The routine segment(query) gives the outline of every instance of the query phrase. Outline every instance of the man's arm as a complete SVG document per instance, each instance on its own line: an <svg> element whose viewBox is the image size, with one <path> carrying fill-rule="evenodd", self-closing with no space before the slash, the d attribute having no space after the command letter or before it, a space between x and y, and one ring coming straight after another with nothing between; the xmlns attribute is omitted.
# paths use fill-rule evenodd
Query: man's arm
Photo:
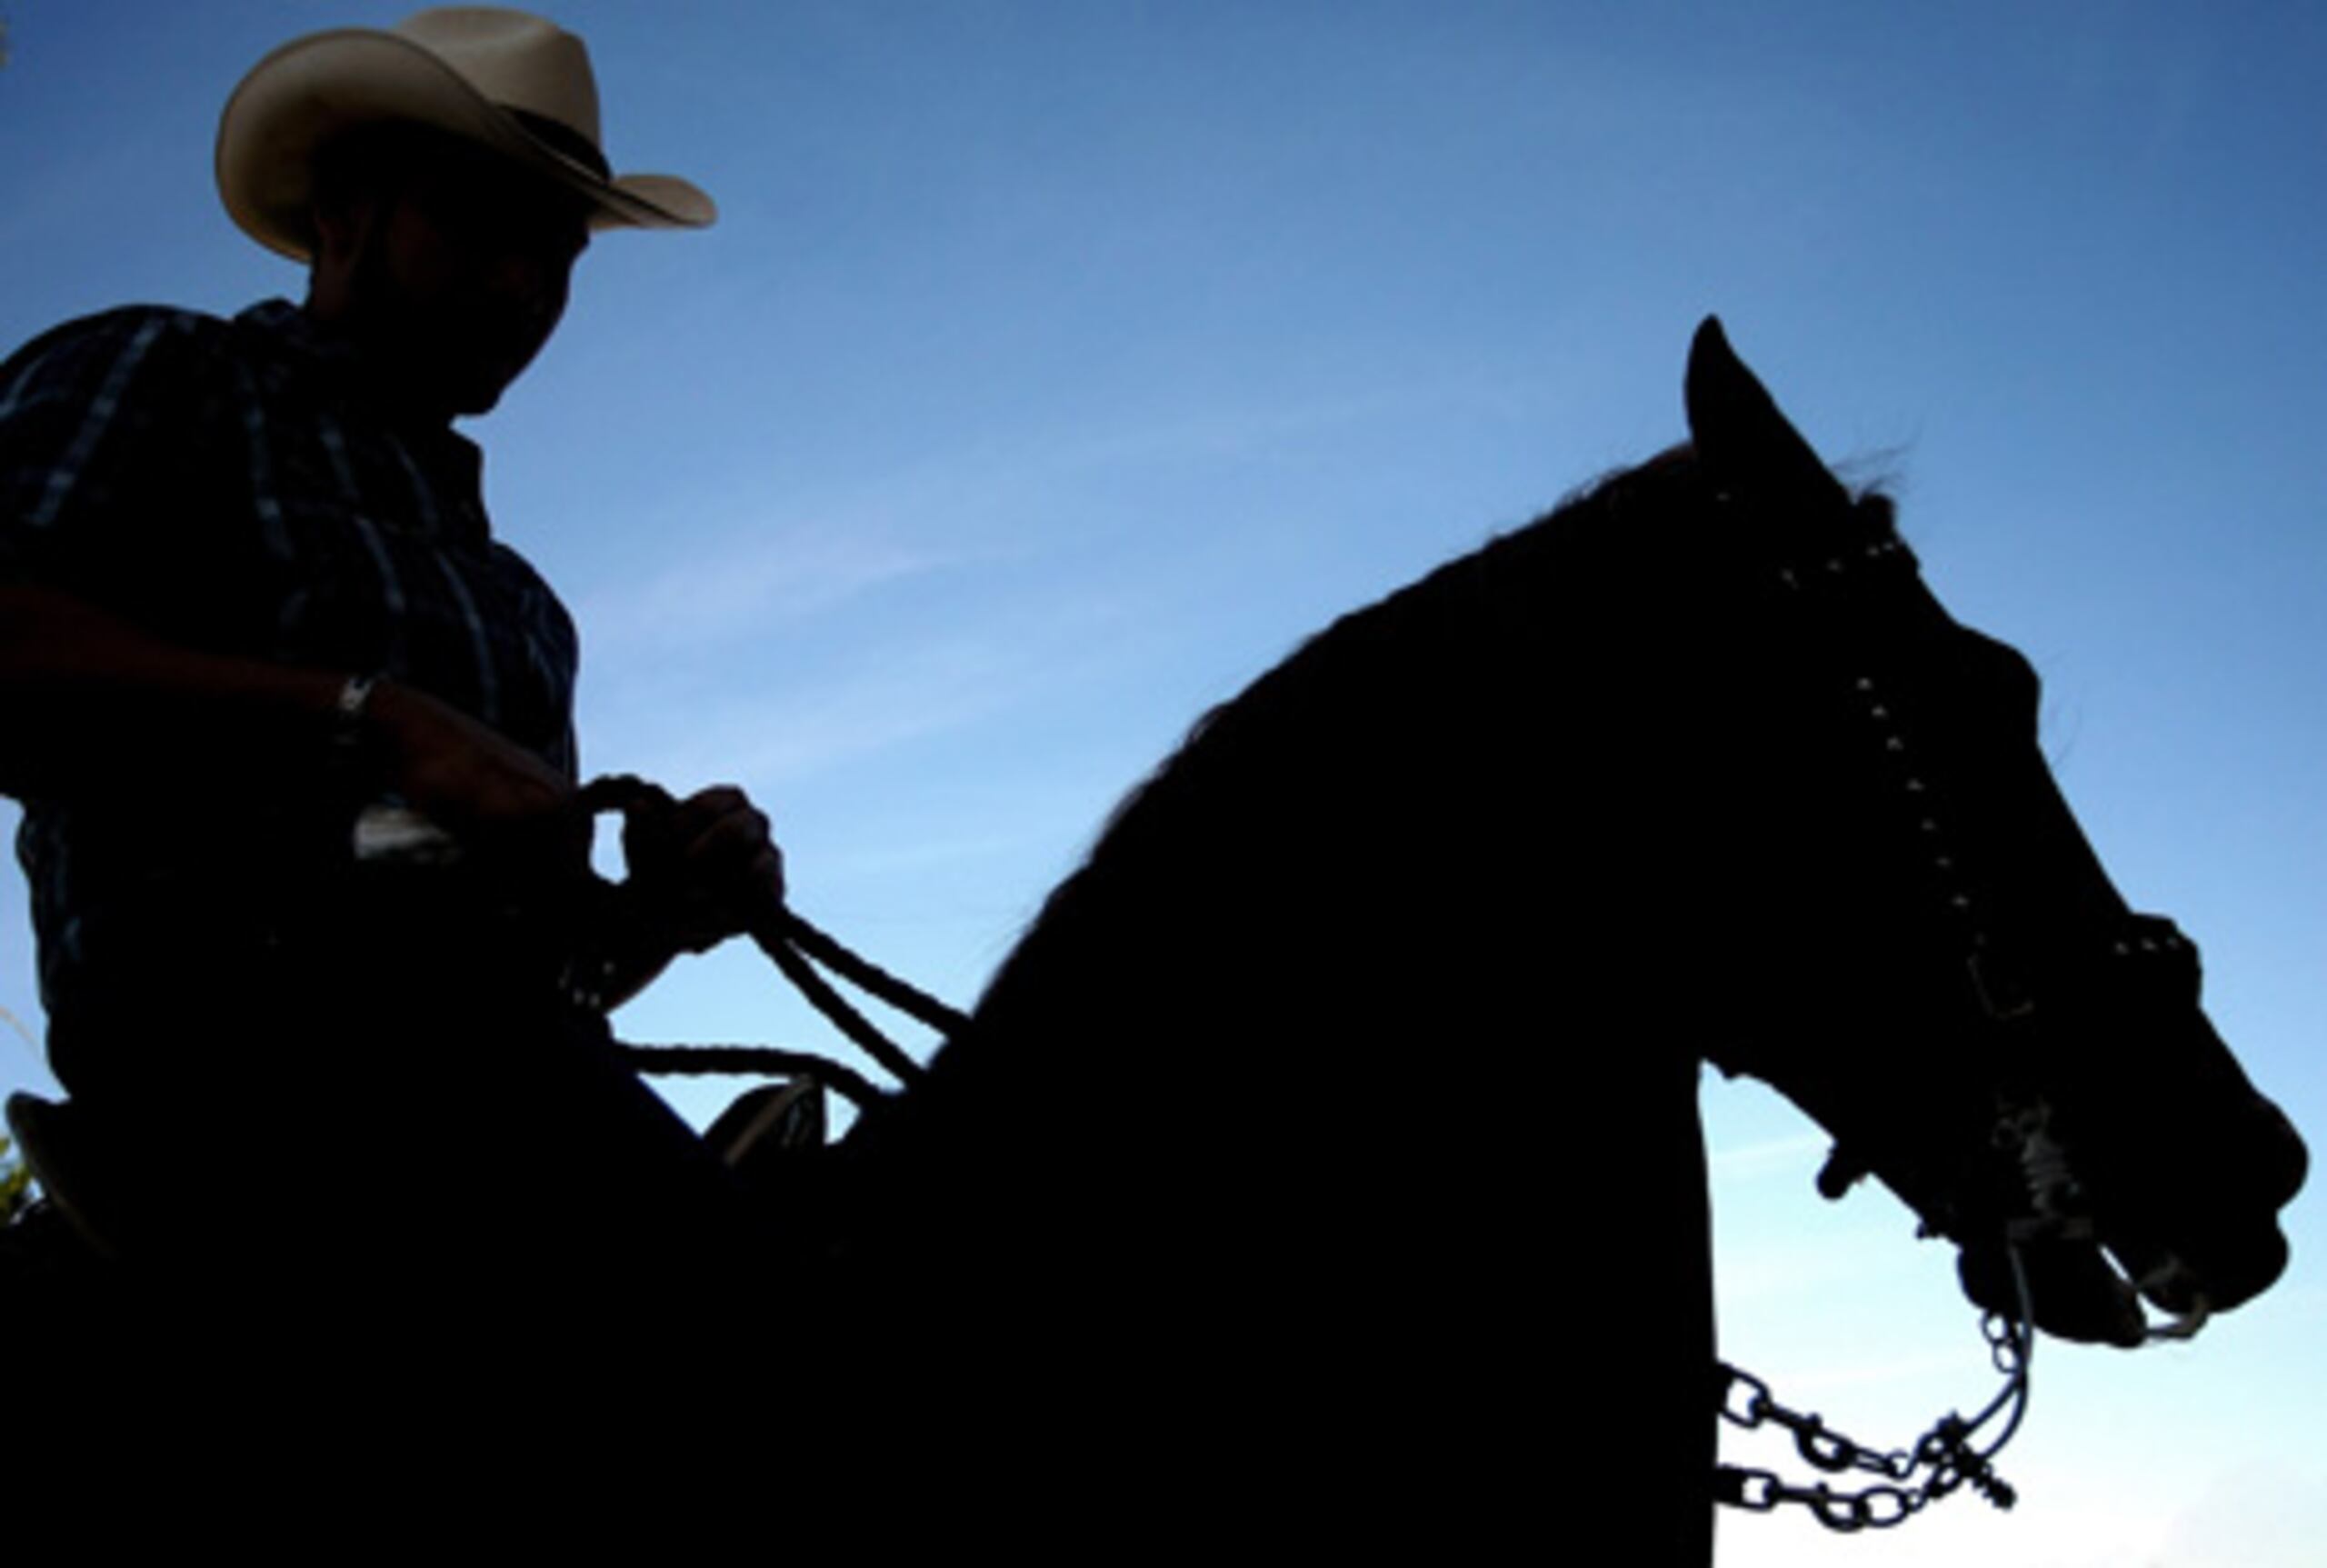
<svg viewBox="0 0 2327 1568"><path fill-rule="evenodd" d="M323 756L345 723L340 704L350 674L203 653L174 644L62 590L19 582L0 584L0 791L21 797L114 792L191 774L202 788L227 793L265 787L266 772L290 755ZM479 842L544 833L564 817L573 785L540 759L439 700L385 679L375 686L355 723L380 793L394 793L464 839Z"/></svg>
<svg viewBox="0 0 2327 1568"><path fill-rule="evenodd" d="M0 792L23 797L148 788L194 773L206 792L264 791L281 761L324 755L342 736L347 674L197 652L171 643L60 589L0 581ZM587 829L574 807L574 784L535 755L439 699L385 678L375 683L357 721L371 788L395 795L474 849L543 856L553 868L578 868L587 858ZM704 789L624 834L627 856L652 917L649 946L623 955L607 986L610 1001L634 994L681 951L703 952L779 906L784 892L782 860L765 817L738 788Z"/></svg>

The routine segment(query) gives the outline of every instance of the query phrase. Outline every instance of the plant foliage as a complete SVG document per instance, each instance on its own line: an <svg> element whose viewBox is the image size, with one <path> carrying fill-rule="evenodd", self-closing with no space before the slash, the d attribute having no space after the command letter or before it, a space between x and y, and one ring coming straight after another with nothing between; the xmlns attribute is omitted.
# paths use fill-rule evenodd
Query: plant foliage
<svg viewBox="0 0 2327 1568"><path fill-rule="evenodd" d="M30 1201L31 1173L22 1160L11 1156L11 1140L0 1134L0 1224L8 1222Z"/></svg>

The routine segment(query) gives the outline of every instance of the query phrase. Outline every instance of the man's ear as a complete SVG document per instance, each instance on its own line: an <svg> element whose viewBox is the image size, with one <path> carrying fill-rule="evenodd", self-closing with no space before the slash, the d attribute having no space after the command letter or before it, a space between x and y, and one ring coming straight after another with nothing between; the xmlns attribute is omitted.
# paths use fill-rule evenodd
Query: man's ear
<svg viewBox="0 0 2327 1568"><path fill-rule="evenodd" d="M315 236L315 264L322 267L333 256L347 262L361 253L379 224L383 204L378 197L367 192L343 194L335 199L315 201L310 210L310 220Z"/></svg>
<svg viewBox="0 0 2327 1568"><path fill-rule="evenodd" d="M344 193L334 199L318 199L310 205L314 248L310 265L308 300L310 309L326 320L345 308L355 278L385 219L385 202L368 193Z"/></svg>

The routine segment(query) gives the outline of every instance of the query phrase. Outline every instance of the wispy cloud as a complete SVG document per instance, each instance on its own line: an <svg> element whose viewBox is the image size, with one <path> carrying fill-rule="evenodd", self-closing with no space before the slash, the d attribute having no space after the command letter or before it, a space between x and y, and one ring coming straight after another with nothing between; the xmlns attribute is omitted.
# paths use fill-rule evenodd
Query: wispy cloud
<svg viewBox="0 0 2327 1568"><path fill-rule="evenodd" d="M1830 1145L1831 1138L1822 1134L1803 1134L1723 1149L1714 1149L1708 1153L1709 1174L1714 1180L1746 1181L1806 1170L1818 1164Z"/></svg>
<svg viewBox="0 0 2327 1568"><path fill-rule="evenodd" d="M873 527L817 524L774 530L740 543L734 538L695 551L684 564L661 571L642 582L606 584L584 595L580 613L594 659L603 654L619 661L768 632L834 609L875 588L943 569L964 558L964 554L904 541Z"/></svg>
<svg viewBox="0 0 2327 1568"><path fill-rule="evenodd" d="M1715 1261L1718 1294L1726 1308L1751 1302L1818 1295L1833 1286L1853 1281L1861 1275L1862 1263L1846 1252L1806 1243L1775 1250L1762 1248L1742 1257L1733 1249L1717 1249Z"/></svg>
<svg viewBox="0 0 2327 1568"><path fill-rule="evenodd" d="M1798 1397L1829 1393L1839 1390L1903 1384L1935 1378L1962 1379L1968 1366L1977 1365L1964 1350L1952 1346L1949 1350L1790 1373L1787 1382L1787 1393Z"/></svg>
<svg viewBox="0 0 2327 1568"><path fill-rule="evenodd" d="M2167 1529L2154 1562L2189 1568L2285 1568L2318 1563L2319 1543L2327 1533L2327 1468L2314 1459L2270 1459L2222 1471Z"/></svg>
<svg viewBox="0 0 2327 1568"><path fill-rule="evenodd" d="M676 781L724 778L759 787L798 778L837 764L974 722L1021 698L1038 675L1024 651L964 639L908 646L877 665L814 683L740 688L730 679L720 692L700 692L675 704L664 691L642 691L610 703L603 732L624 737L624 755L594 761Z"/></svg>
<svg viewBox="0 0 2327 1568"><path fill-rule="evenodd" d="M1011 854L1037 840L1034 834L997 832L859 849L828 863L834 876L871 877L924 872L940 867L993 859Z"/></svg>

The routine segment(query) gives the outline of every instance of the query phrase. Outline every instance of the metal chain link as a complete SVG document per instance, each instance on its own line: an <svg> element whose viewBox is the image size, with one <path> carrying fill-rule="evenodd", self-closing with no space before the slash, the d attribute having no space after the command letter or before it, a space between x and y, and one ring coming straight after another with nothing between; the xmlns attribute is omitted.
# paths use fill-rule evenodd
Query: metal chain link
<svg viewBox="0 0 2327 1568"><path fill-rule="evenodd" d="M1992 1313L1982 1321L1993 1363L2007 1378L2005 1386L1977 1416L1968 1420L1952 1412L1939 1420L1911 1449L1872 1449L1831 1428L1815 1413L1799 1413L1779 1403L1763 1380L1727 1363L1717 1363L1717 1405L1721 1419L1745 1431L1773 1424L1793 1433L1796 1451L1807 1463L1831 1475L1856 1472L1883 1478L1876 1483L1847 1491L1824 1481L1796 1486L1769 1470L1723 1465L1715 1470L1715 1500L1748 1512L1767 1513L1785 1504L1803 1505L1827 1528L1843 1533L1894 1527L1960 1488L1968 1486L2002 1510L2013 1506L2017 1493L1992 1468L1992 1458L2016 1432L2027 1406L2032 1336L2023 1283L2018 1323ZM1974 1435L2008 1409L2002 1429L1985 1449L1973 1448Z"/></svg>

